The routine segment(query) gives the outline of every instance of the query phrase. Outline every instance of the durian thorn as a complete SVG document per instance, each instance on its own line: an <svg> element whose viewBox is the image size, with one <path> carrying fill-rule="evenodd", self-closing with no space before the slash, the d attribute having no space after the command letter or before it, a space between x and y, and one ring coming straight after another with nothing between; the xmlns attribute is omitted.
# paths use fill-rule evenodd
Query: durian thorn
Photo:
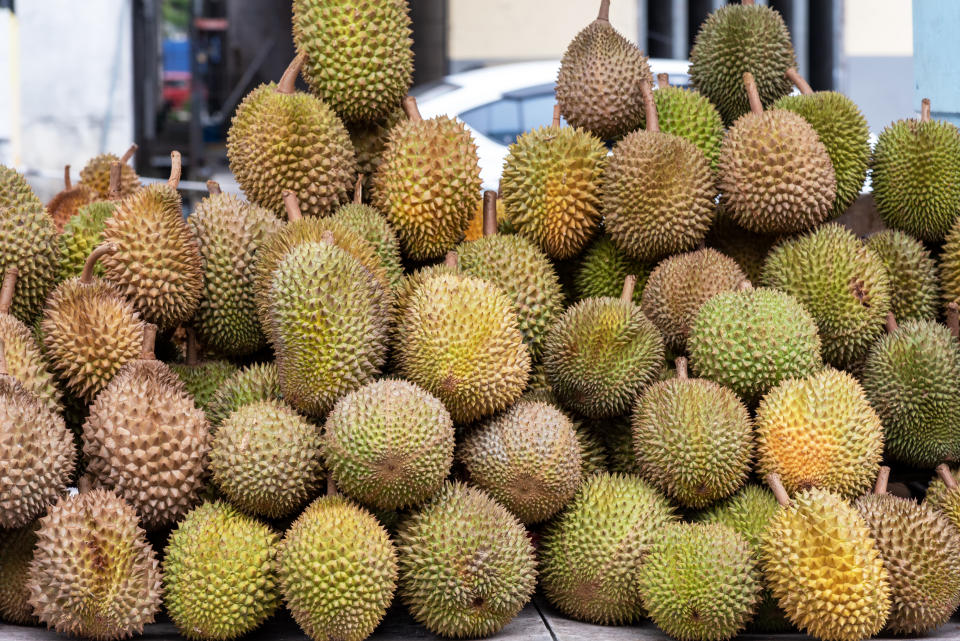
<svg viewBox="0 0 960 641"><path fill-rule="evenodd" d="M485 190L483 197L483 237L496 235L498 230L497 213L497 192L492 190Z"/></svg>
<svg viewBox="0 0 960 641"><path fill-rule="evenodd" d="M953 490L958 486L955 478L951 472L948 465L946 463L942 463L937 466L935 471L939 477L949 489Z"/></svg>
<svg viewBox="0 0 960 641"><path fill-rule="evenodd" d="M0 314L8 314L12 306L18 275L18 269L14 266L10 266L5 272L2 284L0 288Z"/></svg>
<svg viewBox="0 0 960 641"><path fill-rule="evenodd" d="M206 186L210 195L214 195L221 194L222 192L221 188L218 182L211 180L206 181Z"/></svg>
<svg viewBox="0 0 960 641"><path fill-rule="evenodd" d="M625 276L621 297L622 302L632 302L633 295L636 283L636 276L632 274Z"/></svg>
<svg viewBox="0 0 960 641"><path fill-rule="evenodd" d="M609 18L610 0L601 0L600 8L598 14L597 20L609 22Z"/></svg>
<svg viewBox="0 0 960 641"><path fill-rule="evenodd" d="M419 110L416 98L408 95L402 99L402 107L409 120L412 122L422 122L422 117Z"/></svg>
<svg viewBox="0 0 960 641"><path fill-rule="evenodd" d="M303 216L300 209L297 195L293 191L287 190L282 191L282 197L286 212L288 222L293 222L302 220Z"/></svg>
<svg viewBox="0 0 960 641"><path fill-rule="evenodd" d="M688 363L686 358L682 356L675 358L675 363L677 378L681 380L688 380Z"/></svg>
<svg viewBox="0 0 960 641"><path fill-rule="evenodd" d="M0 338L0 376L8 376L9 374L8 367L5 354L5 347L4 342L2 338Z"/></svg>
<svg viewBox="0 0 960 641"><path fill-rule="evenodd" d="M138 148L137 144L133 143L124 153L120 158L119 161L122 164L126 164L134 155Z"/></svg>
<svg viewBox="0 0 960 641"><path fill-rule="evenodd" d="M658 73L657 78L658 88L662 89L669 87L669 73Z"/></svg>
<svg viewBox="0 0 960 641"><path fill-rule="evenodd" d="M741 291L748 291L754 289L752 284L749 280L745 279L739 283L738 290Z"/></svg>
<svg viewBox="0 0 960 641"><path fill-rule="evenodd" d="M65 190L71 189L72 185L71 177L70 172L71 165L67 164L64 167L64 186Z"/></svg>
<svg viewBox="0 0 960 641"><path fill-rule="evenodd" d="M887 493L887 487L889 482L890 472L891 471L889 466L880 466L879 470L873 491L874 494L879 495Z"/></svg>
<svg viewBox="0 0 960 641"><path fill-rule="evenodd" d="M931 119L931 102L929 98L924 98L921 102L921 122L929 122Z"/></svg>
<svg viewBox="0 0 960 641"><path fill-rule="evenodd" d="M353 199L353 204L362 204L363 188L363 182L364 176L362 173L358 175L355 185Z"/></svg>
<svg viewBox="0 0 960 641"><path fill-rule="evenodd" d="M291 94L295 93L295 83L302 67L306 60L306 54L302 52L293 58L284 72L276 88L276 93L287 94Z"/></svg>
<svg viewBox="0 0 960 641"><path fill-rule="evenodd" d="M763 107L755 80L753 74L749 72L743 72L743 81L747 94L751 111L754 113L763 113Z"/></svg>
<svg viewBox="0 0 960 641"><path fill-rule="evenodd" d="M952 302L947 305L946 318L948 328L955 339L960 339L960 309L956 302Z"/></svg>
<svg viewBox="0 0 960 641"><path fill-rule="evenodd" d="M659 132L658 114L654 100L652 90L650 83L646 78L640 81L640 87L645 109L646 121L646 131Z"/></svg>
<svg viewBox="0 0 960 641"><path fill-rule="evenodd" d="M329 230L327 230L322 233L321 238L322 242L331 245L335 245L335 238L333 232Z"/></svg>
<svg viewBox="0 0 960 641"><path fill-rule="evenodd" d="M192 327L185 327L186 337L185 361L187 366L194 367L199 365L199 345L195 329Z"/></svg>
<svg viewBox="0 0 960 641"><path fill-rule="evenodd" d="M458 269L458 255L456 251L451 250L446 253L444 261L444 266L454 269Z"/></svg>
<svg viewBox="0 0 960 641"><path fill-rule="evenodd" d="M784 507L790 507L791 501L788 493L783 485L779 474L773 472L768 474L764 477L766 482L772 491L779 504Z"/></svg>
<svg viewBox="0 0 960 641"><path fill-rule="evenodd" d="M145 323L143 330L143 339L140 360L151 360L155 359L155 355L154 351L158 329L157 325L150 323Z"/></svg>
<svg viewBox="0 0 960 641"><path fill-rule="evenodd" d="M111 163L109 188L108 197L112 200L118 200L120 196L122 168L120 161L115 161Z"/></svg>
<svg viewBox="0 0 960 641"><path fill-rule="evenodd" d="M93 250L87 258L80 276L80 282L88 285L93 282L94 275L94 271L96 264L103 256L116 253L119 247L114 243L109 242L102 244Z"/></svg>
<svg viewBox="0 0 960 641"><path fill-rule="evenodd" d="M553 114L551 126L558 129L561 125L561 115L562 117L560 106L558 103L555 103L553 110Z"/></svg>
<svg viewBox="0 0 960 641"><path fill-rule="evenodd" d="M794 84L803 95L812 95L814 92L812 88L798 71L796 68L790 67L785 73L786 77Z"/></svg>
<svg viewBox="0 0 960 641"><path fill-rule="evenodd" d="M170 175L167 182L172 189L177 189L182 176L182 157L179 151L175 150L171 152L171 168Z"/></svg>
<svg viewBox="0 0 960 641"><path fill-rule="evenodd" d="M888 334L891 334L897 331L898 325L895 315L892 311L887 313L885 323L885 328Z"/></svg>
<svg viewBox="0 0 960 641"><path fill-rule="evenodd" d="M328 473L327 480L327 485L326 490L327 496L336 496L340 494L338 489L333 479L332 474Z"/></svg>

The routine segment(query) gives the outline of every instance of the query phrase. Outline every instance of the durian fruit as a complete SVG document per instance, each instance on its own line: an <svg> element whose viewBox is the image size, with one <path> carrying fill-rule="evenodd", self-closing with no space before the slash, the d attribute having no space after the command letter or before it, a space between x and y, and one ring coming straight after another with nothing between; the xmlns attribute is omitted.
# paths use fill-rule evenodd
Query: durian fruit
<svg viewBox="0 0 960 641"><path fill-rule="evenodd" d="M153 352L157 328L148 324L144 330L141 357L125 365L95 399L83 427L83 451L87 465L86 474L95 486L111 489L137 509L145 529L154 530L169 526L181 519L199 500L199 494L204 487L210 440L206 418L186 392L180 379L163 363L155 359Z"/></svg>
<svg viewBox="0 0 960 641"><path fill-rule="evenodd" d="M97 201L83 207L65 225L58 239L60 256L58 280L65 280L72 277L79 276L90 252L103 242L103 233L106 221L113 213L117 204L112 201ZM94 273L97 277L103 277L103 267L98 263Z"/></svg>
<svg viewBox="0 0 960 641"><path fill-rule="evenodd" d="M362 641L370 636L383 618L393 598L397 577L397 553L386 531L370 513L340 496L328 496L316 500L298 518L284 535L279 554L279 575L281 588L287 607L303 631L313 640Z"/></svg>
<svg viewBox="0 0 960 641"><path fill-rule="evenodd" d="M286 401L296 409L308 415L318 417L325 415L339 398L373 380L380 372L386 358L389 311L388 292L358 260L335 244L333 234L328 232L320 242L301 243L292 248L278 265L272 277L269 294L270 329L266 332L277 355L281 390Z"/></svg>
<svg viewBox="0 0 960 641"><path fill-rule="evenodd" d="M878 548L867 525L858 512L838 495L819 488L802 490L791 500L776 474L766 477L782 507L773 517L764 538L761 560L767 584L791 622L804 632L824 641L860 641L878 633L886 622L891 605L889 577Z"/></svg>
<svg viewBox="0 0 960 641"><path fill-rule="evenodd" d="M609 23L610 0L602 0L597 19L578 33L568 46L562 57L556 88L556 95L564 118L573 126L585 129L602 139L616 139L640 127L644 110L640 87L640 82L652 80L647 58L636 45L628 41Z"/></svg>
<svg viewBox="0 0 960 641"><path fill-rule="evenodd" d="M540 552L541 586L550 603L565 615L579 620L606 625L620 625L634 622L645 612L636 585L644 562L664 527L678 519L665 496L635 475L601 473L584 480L570 506L552 523L542 541Z"/></svg>
<svg viewBox="0 0 960 641"><path fill-rule="evenodd" d="M39 317L48 294L55 284L59 265L57 232L42 205L18 207L0 205L0 273L15 266L19 272L17 296L11 310L12 314L28 325L32 325Z"/></svg>
<svg viewBox="0 0 960 641"><path fill-rule="evenodd" d="M192 640L225 640L238 638L255 629L272 614L280 603L279 584L276 576L279 536L268 526L219 501L214 503L206 502L191 511L171 534L164 552L163 568L164 602L168 613L181 634Z"/></svg>
<svg viewBox="0 0 960 641"><path fill-rule="evenodd" d="M638 583L644 607L654 623L671 637L683 641L720 641L732 638L745 628L756 608L762 583L752 548L742 536L730 527L719 523L678 523L665 526L639 570Z"/></svg>
<svg viewBox="0 0 960 641"><path fill-rule="evenodd" d="M747 278L734 260L713 249L707 248L683 254L672 256L660 262L650 275L641 300L641 308L645 314L662 333L667 348L679 352L685 351L691 320L704 302L721 292L737 290L740 284Z"/></svg>
<svg viewBox="0 0 960 641"><path fill-rule="evenodd" d="M719 188L723 196L723 206L735 222L749 231L761 233L793 233L812 228L831 217L836 199L836 176L829 153L812 126L802 116L784 109L763 110L754 77L747 72L743 74L742 82L750 97L751 111L737 119L726 133L721 149L719 163ZM765 7L755 7L764 11L771 11Z"/></svg>
<svg viewBox="0 0 960 641"><path fill-rule="evenodd" d="M929 98L923 98L920 120L909 119L896 121L881 132L873 149L872 168L872 189L878 212L886 225L909 233L925 241L938 241L945 237L960 214L960 130L950 122L931 119Z"/></svg>
<svg viewBox="0 0 960 641"><path fill-rule="evenodd" d="M742 486L750 472L753 450L753 428L749 412L734 392L706 379L688 379L686 358L680 357L676 360L677 377L652 384L639 398L632 417L633 441L642 477L685 507L702 508L733 493Z"/></svg>
<svg viewBox="0 0 960 641"><path fill-rule="evenodd" d="M382 160L373 177L373 203L387 218L399 237L404 254L409 258L420 261L441 257L461 240L474 210L479 205L481 185L476 145L470 132L462 122L443 116L422 120L414 97L407 96L402 102L407 119L396 124L390 132Z"/></svg>
<svg viewBox="0 0 960 641"><path fill-rule="evenodd" d="M203 290L203 267L197 241L183 218L181 197L177 191L181 170L181 154L175 150L171 155L171 174L168 181L143 188L120 202L113 214L105 223L104 240L117 246L118 251L103 257L104 277L116 286L148 322L153 322L165 331L191 318L199 305Z"/></svg>
<svg viewBox="0 0 960 641"><path fill-rule="evenodd" d="M748 404L752 405L768 390L786 379L804 377L821 369L820 341L814 319L792 295L765 288L752 289L745 282L739 291L720 293L704 303L691 320L687 345L694 374L699 377L709 379L733 390Z"/></svg>
<svg viewBox="0 0 960 641"><path fill-rule="evenodd" d="M823 360L839 368L851 367L863 359L872 345L882 334L886 316L891 308L891 285L882 261L849 230L832 222L805 235L780 243L769 254L763 269L764 284L792 295L807 309L816 321L822 345Z"/></svg>
<svg viewBox="0 0 960 641"><path fill-rule="evenodd" d="M867 489L876 477L883 451L884 432L880 419L870 404L859 382L846 372L826 368L808 377L785 380L765 395L756 411L757 471L762 474L777 473L790 493L812 488L820 488L848 499L856 498Z"/></svg>
<svg viewBox="0 0 960 641"><path fill-rule="evenodd" d="M259 401L241 406L222 422L213 436L210 454L210 470L216 486L231 503L251 514L272 518L280 518L293 514L316 494L324 477L321 453L322 444L320 430L280 401Z"/></svg>
<svg viewBox="0 0 960 641"><path fill-rule="evenodd" d="M23 527L45 512L47 505L64 493L72 475L77 457L72 435L65 425L63 419L40 398L29 392L8 372L4 342L0 340L0 470L0 529Z"/></svg>
<svg viewBox="0 0 960 641"><path fill-rule="evenodd" d="M548 333L544 348L544 365L553 390L563 405L587 417L598 418L617 416L627 413L644 387L653 381L664 358L663 340L659 331L631 301L636 278L631 275L625 279L621 298L596 298L586 299L569 308Z"/></svg>
<svg viewBox="0 0 960 641"><path fill-rule="evenodd" d="M59 500L40 521L34 553L28 572L29 602L39 620L61 634L103 641L111 641L142 633L144 625L153 622L161 604L161 575L155 553L138 523L137 511L110 491L92 490Z"/></svg>
<svg viewBox="0 0 960 641"><path fill-rule="evenodd" d="M913 500L887 494L886 489L890 468L883 466L873 493L860 497L855 506L865 521L878 548L889 577L892 607L885 627L896 634L907 635L923 635L947 622L960 603L960 557L956 554L960 546L960 532L942 515L927 505L919 504Z"/></svg>
<svg viewBox="0 0 960 641"><path fill-rule="evenodd" d="M33 331L10 313L13 301L19 269L11 267L6 270L0 290L0 340L3 344L8 373L28 392L34 395L54 413L59 413L61 409L62 394L51 373L47 362L35 340Z"/></svg>
<svg viewBox="0 0 960 641"><path fill-rule="evenodd" d="M56 375L72 394L89 402L105 387L122 367L137 358L141 350L143 325L136 310L112 284L94 276L95 267L102 256L119 251L115 245L107 242L91 252L79 277L72 278L60 284L51 294L47 302L41 325L45 352Z"/></svg>
<svg viewBox="0 0 960 641"><path fill-rule="evenodd" d="M716 170L722 141L725 132L723 120L713 103L698 91L685 87L673 86L669 85L669 75L665 73L657 73L657 90L652 93L658 115L658 124L661 131L681 137L694 144L707 157L712 169ZM646 127L645 115L640 127Z"/></svg>
<svg viewBox="0 0 960 641"><path fill-rule="evenodd" d="M260 207L243 202L233 195L221 193L218 183L208 181L210 195L199 203L187 222L198 244L203 274L202 297L192 322L202 343L214 350L227 356L244 356L255 352L264 346L265 340L258 321L254 289L255 263L258 250L267 240L281 229L282 224L273 213Z"/></svg>
<svg viewBox="0 0 960 641"><path fill-rule="evenodd" d="M482 491L459 483L448 482L433 499L403 522L396 536L400 570L399 595L416 621L435 634L446 637L471 638L491 636L513 619L533 595L537 575L534 548L524 528L512 514Z"/></svg>
<svg viewBox="0 0 960 641"><path fill-rule="evenodd" d="M372 182L372 177L382 161L384 151L390 130L405 117L400 100L396 100L387 116L374 122L358 123L347 123L348 132L354 148L360 182L364 188L368 190L364 195L365 201L370 201L369 189Z"/></svg>
<svg viewBox="0 0 960 641"><path fill-rule="evenodd" d="M206 410L221 384L229 378L238 372L238 368L227 360L200 360L200 350L196 330L192 327L186 327L186 333L187 338L184 363L169 363L170 369L178 376L187 392L193 399L198 408Z"/></svg>
<svg viewBox="0 0 960 641"><path fill-rule="evenodd" d="M403 276L399 239L383 215L371 206L362 203L362 176L359 176L356 183L353 202L342 206L331 218L352 230L372 246L383 268L386 272L391 287L396 287Z"/></svg>
<svg viewBox="0 0 960 641"><path fill-rule="evenodd" d="M393 510L417 505L428 499L440 489L452 466L454 453L454 429L452 419L441 401L415 384L397 379L385 379L373 382L341 398L326 419L323 438L324 459L338 488L365 505L378 510Z"/></svg>
<svg viewBox="0 0 960 641"><path fill-rule="evenodd" d="M530 354L523 340L513 302L495 285L475 277L440 273L426 279L413 293L399 320L397 344L400 375L440 398L456 423L468 423L505 409L518 399L526 386L531 363Z"/></svg>
<svg viewBox="0 0 960 641"><path fill-rule="evenodd" d="M0 165L0 211L9 208L17 212L40 210L44 208L43 202L36 195L22 174L10 167Z"/></svg>
<svg viewBox="0 0 960 641"><path fill-rule="evenodd" d="M91 159L80 172L81 183L92 189L100 200L111 199L115 193L121 198L125 198L141 188L140 178L128 163L138 148L136 144L132 144L121 157L108 153L99 155ZM114 163L119 163L120 172L119 181L116 186L111 184Z"/></svg>
<svg viewBox="0 0 960 641"><path fill-rule="evenodd" d="M640 476L640 468L634 448L630 416L599 420L587 420L586 425L591 432L600 435L604 443L608 464L608 468L611 473L616 473Z"/></svg>
<svg viewBox="0 0 960 641"><path fill-rule="evenodd" d="M64 172L64 189L57 193L46 205L47 212L53 220L54 226L58 233L62 232L67 222L78 213L79 209L97 200L98 196L93 189L82 183L78 183L75 187L72 183L70 175L70 165L66 165Z"/></svg>
<svg viewBox="0 0 960 641"><path fill-rule="evenodd" d="M891 285L891 310L899 321L916 320L935 320L938 314L940 295L940 288L935 260L922 242L903 232L895 230L885 230L867 239L867 245L879 258L886 270ZM944 248L943 256L949 255L948 249Z"/></svg>
<svg viewBox="0 0 960 641"><path fill-rule="evenodd" d="M899 326L891 313L887 321L888 333L876 342L868 355L861 379L868 399L877 412L883 424L886 454L889 458L916 467L931 468L943 461L960 462L960 347L955 336L945 327L933 321L908 321ZM947 314L957 314L955 303Z"/></svg>
<svg viewBox="0 0 960 641"><path fill-rule="evenodd" d="M580 446L573 422L562 411L547 403L534 401L520 401L508 410L475 429L467 435L458 451L458 457L464 466L471 484L484 490L527 526L550 518L570 502L580 484L582 460Z"/></svg>
<svg viewBox="0 0 960 641"><path fill-rule="evenodd" d="M826 149L833 165L836 181L836 196L833 209L833 216L840 216L860 195L870 162L871 149L869 140L870 132L866 119L853 101L843 94L832 91L815 92L792 66L786 72L787 77L797 86L802 95L786 95L773 103L772 108L790 111L802 116L813 128Z"/></svg>
<svg viewBox="0 0 960 641"><path fill-rule="evenodd" d="M260 401L283 400L279 382L279 372L274 362L259 364L253 364L233 374L221 383L206 406L205 412L213 430L234 411L244 405Z"/></svg>
<svg viewBox="0 0 960 641"><path fill-rule="evenodd" d="M939 260L939 273L943 299L947 303L960 303L960 217L957 218L947 236L943 245Z"/></svg>
<svg viewBox="0 0 960 641"><path fill-rule="evenodd" d="M552 125L521 134L509 147L500 182L500 196L515 232L534 242L550 257L558 260L571 258L579 254L596 233L601 216L601 191L607 151L602 141L581 128L561 126L559 107L555 105Z"/></svg>
<svg viewBox="0 0 960 641"><path fill-rule="evenodd" d="M743 74L749 71L756 79L759 98L764 106L770 106L773 102L791 91L791 83L785 74L788 68L796 66L796 59L789 32L779 12L767 6L756 5L750 0L737 5L722 6L708 16L699 28L690 55L690 76L693 86L716 106L727 126L752 109L742 83Z"/></svg>
<svg viewBox="0 0 960 641"><path fill-rule="evenodd" d="M227 138L227 154L231 170L249 200L279 215L283 212L282 192L289 190L297 194L305 216L325 216L346 200L356 174L356 163L353 148L346 129L334 111L316 96L295 90L295 82L307 55L301 52L292 61L278 84L262 84L246 96L234 114Z"/></svg>
<svg viewBox="0 0 960 641"><path fill-rule="evenodd" d="M632 300L637 305L641 304L642 296L646 283L654 265L634 260L615 246L608 236L604 234L595 240L587 249L580 260L575 277L575 289L577 297L581 299L600 297L617 297L622 290L624 279L631 274L637 278Z"/></svg>
<svg viewBox="0 0 960 641"><path fill-rule="evenodd" d="M960 492L957 483L958 473L945 464L939 464L936 469L937 476L931 482L927 491L924 503L944 515L955 527L960 528Z"/></svg>
<svg viewBox="0 0 960 641"><path fill-rule="evenodd" d="M629 134L615 146L604 173L602 200L605 230L615 245L636 261L653 261L678 252L692 250L703 241L711 226L715 211L716 186L709 161L702 151L686 139L660 130L657 112L649 82L643 79L641 86L646 106L646 127Z"/></svg>
<svg viewBox="0 0 960 641"><path fill-rule="evenodd" d="M5 531L0 538L0 620L16 625L35 625L39 623L28 601L29 593L27 586L28 570L37 540L36 534L37 524L32 524L19 529Z"/></svg>
<svg viewBox="0 0 960 641"><path fill-rule="evenodd" d="M762 277L762 270L763 264L769 251L781 237L774 234L760 234L746 230L735 223L726 212L721 200L713 226L706 239L706 246L716 249L725 255L735 260L750 282L760 283Z"/></svg>
<svg viewBox="0 0 960 641"><path fill-rule="evenodd" d="M497 233L496 192L487 190L484 195L484 236L478 240L462 243L456 249L459 260L459 268L462 273L482 279L500 288L515 305L521 333L533 359L539 359L546 334L563 310L563 294L558 277L550 261L533 243L518 235L501 235Z"/></svg>

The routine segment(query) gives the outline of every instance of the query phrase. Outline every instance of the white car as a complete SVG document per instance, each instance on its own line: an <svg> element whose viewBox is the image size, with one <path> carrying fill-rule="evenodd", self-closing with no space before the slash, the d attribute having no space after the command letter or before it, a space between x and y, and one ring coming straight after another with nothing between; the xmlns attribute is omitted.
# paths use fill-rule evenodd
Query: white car
<svg viewBox="0 0 960 641"><path fill-rule="evenodd" d="M421 115L425 118L443 115L459 118L469 128L477 144L484 189L497 189L508 147L520 134L551 123L555 100L554 89L560 65L558 60L493 66L446 76L443 80L415 87L412 93L417 99ZM689 85L688 60L650 59L652 74L668 73L671 85L684 86Z"/></svg>

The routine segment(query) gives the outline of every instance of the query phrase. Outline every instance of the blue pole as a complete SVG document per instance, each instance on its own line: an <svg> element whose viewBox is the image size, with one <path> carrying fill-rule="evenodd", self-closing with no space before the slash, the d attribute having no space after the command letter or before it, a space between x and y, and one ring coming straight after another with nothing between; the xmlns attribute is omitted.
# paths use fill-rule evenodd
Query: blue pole
<svg viewBox="0 0 960 641"><path fill-rule="evenodd" d="M960 3L955 0L912 0L913 24L914 73L915 79L913 102L914 109L919 112L922 98L931 98L931 118L946 120L960 127L960 36Z"/></svg>

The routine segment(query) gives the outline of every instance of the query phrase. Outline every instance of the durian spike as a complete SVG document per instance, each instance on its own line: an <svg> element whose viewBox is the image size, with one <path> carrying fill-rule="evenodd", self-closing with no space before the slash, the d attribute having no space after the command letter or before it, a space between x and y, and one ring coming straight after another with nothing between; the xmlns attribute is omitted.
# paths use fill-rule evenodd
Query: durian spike
<svg viewBox="0 0 960 641"><path fill-rule="evenodd" d="M122 164L126 164L133 156L138 148L137 144L133 143L124 153L120 158L119 161Z"/></svg>
<svg viewBox="0 0 960 641"><path fill-rule="evenodd" d="M452 250L447 252L445 256L444 265L450 268L454 269L458 268L458 253Z"/></svg>
<svg viewBox="0 0 960 641"><path fill-rule="evenodd" d="M739 283L738 290L741 291L748 291L754 289L752 284L749 280L745 279Z"/></svg>
<svg viewBox="0 0 960 641"><path fill-rule="evenodd" d="M417 103L416 98L408 95L402 99L402 107L409 120L412 122L421 122L422 118Z"/></svg>
<svg viewBox="0 0 960 641"><path fill-rule="evenodd" d="M743 81L747 94L751 111L754 113L763 113L763 107L754 77L751 72L743 72Z"/></svg>
<svg viewBox="0 0 960 641"><path fill-rule="evenodd" d="M12 265L6 270L0 290L0 314L9 314L12 305L18 274L18 269Z"/></svg>
<svg viewBox="0 0 960 641"><path fill-rule="evenodd" d="M657 78L658 88L662 89L669 87L669 73L658 73Z"/></svg>
<svg viewBox="0 0 960 641"><path fill-rule="evenodd" d="M782 483L780 476L776 472L771 472L764 477L764 479L772 491L779 504L784 507L790 507L791 503L790 497Z"/></svg>
<svg viewBox="0 0 960 641"><path fill-rule="evenodd" d="M178 188L182 173L182 158L179 151L175 150L171 152L171 172L167 182L170 187L175 190Z"/></svg>
<svg viewBox="0 0 960 641"><path fill-rule="evenodd" d="M485 190L483 197L483 237L496 235L498 230L497 213L497 192L492 190Z"/></svg>
<svg viewBox="0 0 960 641"><path fill-rule="evenodd" d="M359 174L356 181L355 186L353 198L353 204L362 204L363 188L363 181L364 177L363 174Z"/></svg>
<svg viewBox="0 0 960 641"><path fill-rule="evenodd" d="M625 276L621 297L621 301L630 303L632 300L636 282L636 276L632 274Z"/></svg>
<svg viewBox="0 0 960 641"><path fill-rule="evenodd" d="M947 325L949 330L955 339L960 339L960 309L956 302L952 302L947 305L946 317Z"/></svg>
<svg viewBox="0 0 960 641"><path fill-rule="evenodd" d="M950 491L957 488L957 483L947 464L942 463L936 467L936 473L944 483Z"/></svg>
<svg viewBox="0 0 960 641"><path fill-rule="evenodd" d="M117 245L113 243L104 243L93 250L86 260L80 276L80 282L87 285L93 283L95 266L99 259L105 255L117 253L118 249Z"/></svg>
<svg viewBox="0 0 960 641"><path fill-rule="evenodd" d="M931 102L929 98L924 98L921 102L921 122L929 122L931 119Z"/></svg>
<svg viewBox="0 0 960 641"><path fill-rule="evenodd" d="M610 0L601 0L600 8L598 14L597 20L602 21L609 22L609 18Z"/></svg>
<svg viewBox="0 0 960 641"><path fill-rule="evenodd" d="M885 323L885 327L888 334L891 334L897 331L898 325L894 313L891 311L887 313Z"/></svg>
<svg viewBox="0 0 960 641"><path fill-rule="evenodd" d="M561 125L561 115L560 105L556 102L553 109L553 114L551 126L558 129Z"/></svg>
<svg viewBox="0 0 960 641"><path fill-rule="evenodd" d="M889 466L881 466L879 470L873 491L873 493L878 495L887 493L887 487L889 482L890 472L891 471Z"/></svg>
<svg viewBox="0 0 960 641"><path fill-rule="evenodd" d="M5 349L4 342L2 338L0 338L0 377L5 376L9 376L8 366L5 355Z"/></svg>
<svg viewBox="0 0 960 641"><path fill-rule="evenodd" d="M120 189L122 172L122 167L120 161L115 161L111 163L110 174L110 178L108 196L109 200L119 200L121 197Z"/></svg>
<svg viewBox="0 0 960 641"><path fill-rule="evenodd" d="M796 68L790 67L785 73L786 77L792 82L803 95L812 95L814 92L811 86L807 82L799 73Z"/></svg>
<svg viewBox="0 0 960 641"><path fill-rule="evenodd" d="M195 367L195 366L199 365L199 344L197 338L195 329L192 327L185 328L186 336L185 361L187 366Z"/></svg>
<svg viewBox="0 0 960 641"><path fill-rule="evenodd" d="M335 496L339 495L339 491L333 479L332 474L328 473L327 478L327 484L326 490L327 496Z"/></svg>
<svg viewBox="0 0 960 641"><path fill-rule="evenodd" d="M220 185L215 181L209 179L206 183L206 186L210 195L214 195L221 194L222 192Z"/></svg>
<svg viewBox="0 0 960 641"><path fill-rule="evenodd" d="M154 350L158 329L157 325L150 323L144 324L143 333L143 338L142 349L140 359L143 360L155 360L155 355Z"/></svg>
<svg viewBox="0 0 960 641"><path fill-rule="evenodd" d="M335 245L335 238L331 230L327 230L322 233L321 237L321 241L329 245Z"/></svg>
<svg viewBox="0 0 960 641"><path fill-rule="evenodd" d="M67 190L71 189L72 185L71 177L70 172L71 165L66 164L64 168L64 189Z"/></svg>
<svg viewBox="0 0 960 641"><path fill-rule="evenodd" d="M282 191L282 197L287 215L287 220L290 223L302 220L303 216L299 206L297 195L293 191L287 190Z"/></svg>
<svg viewBox="0 0 960 641"><path fill-rule="evenodd" d="M276 92L283 94L292 94L296 91L295 86L296 80L306 59L306 53L300 53L295 56L286 69L277 85Z"/></svg>
<svg viewBox="0 0 960 641"><path fill-rule="evenodd" d="M640 82L640 88L645 108L646 122L646 131L659 132L658 114L654 100L651 86L649 81L645 79Z"/></svg>
<svg viewBox="0 0 960 641"><path fill-rule="evenodd" d="M688 366L687 359L682 356L675 358L675 364L677 376L678 380L688 380Z"/></svg>

